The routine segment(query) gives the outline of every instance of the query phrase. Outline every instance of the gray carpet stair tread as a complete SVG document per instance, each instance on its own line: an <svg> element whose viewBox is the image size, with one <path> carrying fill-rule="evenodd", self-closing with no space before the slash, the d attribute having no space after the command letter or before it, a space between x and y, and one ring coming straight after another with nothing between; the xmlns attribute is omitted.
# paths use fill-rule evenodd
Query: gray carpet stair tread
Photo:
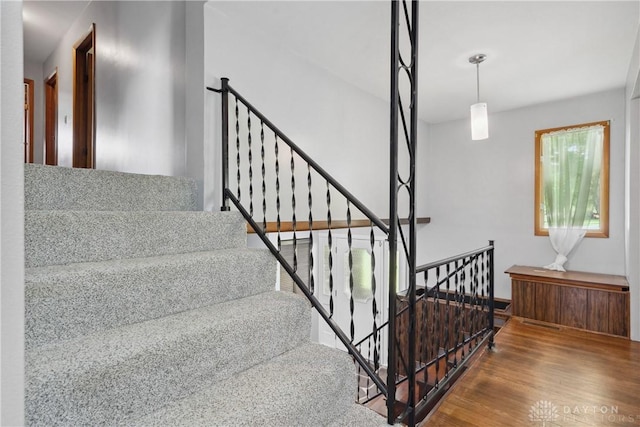
<svg viewBox="0 0 640 427"><path fill-rule="evenodd" d="M34 164L25 164L25 210L99 210L138 211L143 210L152 211L163 210L176 211L196 209L196 182L190 178L135 174L91 169L50 166Z"/></svg>
<svg viewBox="0 0 640 427"><path fill-rule="evenodd" d="M25 263L27 267L101 261L112 259L137 258L181 253L233 248L246 247L246 223L238 212L125 212L103 211L94 212L86 211L25 211Z"/></svg>
<svg viewBox="0 0 640 427"><path fill-rule="evenodd" d="M180 399L307 342L310 335L310 312L307 302L299 296L272 291L238 300L187 311L151 321L121 327L76 339L40 347L26 352L26 410L28 423L32 425L90 425L119 422L131 414L147 414L175 400Z"/></svg>
<svg viewBox="0 0 640 427"><path fill-rule="evenodd" d="M359 404L353 403L348 410L337 419L333 421L329 424L329 427L388 427L389 425L386 420L386 418L375 412Z"/></svg>
<svg viewBox="0 0 640 427"><path fill-rule="evenodd" d="M30 426L92 426L96 425L177 426L385 426L384 418L353 403L357 392L356 369L348 353L311 343L311 309L303 296L274 291L277 268L274 256L262 250L248 249L246 222L238 212L197 212L197 189L193 179L26 164L25 169L25 410L26 423Z"/></svg>
<svg viewBox="0 0 640 427"><path fill-rule="evenodd" d="M354 398L355 368L352 360L346 353L317 344L308 343L262 364L251 368L228 380L217 383L205 390L183 400L171 404L148 416L131 420L126 424L134 426L310 426L325 426L337 419L349 409Z"/></svg>
<svg viewBox="0 0 640 427"><path fill-rule="evenodd" d="M31 348L59 340L65 340L128 324L140 322L191 309L219 303L273 290L276 282L276 266L272 255L267 250L249 249L244 248L140 258L29 268L25 271L25 329L26 347Z"/></svg>

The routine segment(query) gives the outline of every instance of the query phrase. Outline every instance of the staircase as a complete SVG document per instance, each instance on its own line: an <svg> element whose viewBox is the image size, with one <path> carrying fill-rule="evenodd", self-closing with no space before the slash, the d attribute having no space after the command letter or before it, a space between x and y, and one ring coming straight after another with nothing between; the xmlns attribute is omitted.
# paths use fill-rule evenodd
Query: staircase
<svg viewBox="0 0 640 427"><path fill-rule="evenodd" d="M276 263L270 252L246 248L246 222L235 212L196 212L195 183L188 179L25 164L26 354L26 420L32 426L128 425L243 426L384 426L386 419L354 403L357 387L354 363L348 354L310 342L311 313L307 301L302 296L275 291Z"/></svg>

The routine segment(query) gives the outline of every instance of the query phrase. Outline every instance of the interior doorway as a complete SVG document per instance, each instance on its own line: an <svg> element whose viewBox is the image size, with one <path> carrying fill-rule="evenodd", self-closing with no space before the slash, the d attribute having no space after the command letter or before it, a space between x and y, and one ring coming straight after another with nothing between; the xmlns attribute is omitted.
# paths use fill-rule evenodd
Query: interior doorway
<svg viewBox="0 0 640 427"><path fill-rule="evenodd" d="M57 130L58 100L57 69L44 81L45 93L45 165L57 165Z"/></svg>
<svg viewBox="0 0 640 427"><path fill-rule="evenodd" d="M73 126L73 167L90 168L95 168L95 47L95 24L92 24L88 33L77 41L73 48Z"/></svg>
<svg viewBox="0 0 640 427"><path fill-rule="evenodd" d="M23 131L24 153L24 161L27 163L33 163L34 157L34 150L33 145L34 139L33 135L34 129L34 80L24 78L24 127Z"/></svg>

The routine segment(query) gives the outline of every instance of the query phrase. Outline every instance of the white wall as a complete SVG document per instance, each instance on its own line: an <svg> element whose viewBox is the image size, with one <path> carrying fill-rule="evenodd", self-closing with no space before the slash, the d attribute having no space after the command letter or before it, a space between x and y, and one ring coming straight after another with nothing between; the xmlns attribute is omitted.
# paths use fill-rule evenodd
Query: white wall
<svg viewBox="0 0 640 427"><path fill-rule="evenodd" d="M547 237L534 236L534 130L543 129L603 120L611 120L610 138L610 238L585 238L569 258L568 269L624 275L625 271L624 234L624 146L625 142L624 89L618 89L601 93L489 115L490 139L483 141L471 141L469 120L430 125L426 162L427 180L422 184L428 196L421 201L420 210L427 211L432 218L431 224L420 231L418 238L420 259L434 260L486 245L488 240L495 239L496 296L510 298L510 281L503 271L514 264L538 266L546 265L554 260L555 254Z"/></svg>
<svg viewBox="0 0 640 427"><path fill-rule="evenodd" d="M22 141L23 103L23 70L22 1L0 1L0 208L0 426L18 426L24 424L24 229L23 148Z"/></svg>
<svg viewBox="0 0 640 427"><path fill-rule="evenodd" d="M34 147L34 155L33 162L42 164L44 156L44 78L42 65L31 61L25 61L24 66L24 78L26 78L34 80L34 137L33 141Z"/></svg>
<svg viewBox="0 0 640 427"><path fill-rule="evenodd" d="M205 5L205 81L208 86L220 87L219 78L230 77L230 84L259 109L288 136L340 182L347 183L347 189L379 215L386 218L388 201L388 103L360 90L269 40L269 35L256 33L241 22L236 22L224 15L224 2L210 2ZM212 161L215 155L218 163L220 142L219 113L220 95L208 92L205 100L207 121L205 131L207 172L205 184L205 206L217 210L220 198L219 164ZM306 187L306 179L299 184ZM305 197L300 204L307 204Z"/></svg>
<svg viewBox="0 0 640 427"><path fill-rule="evenodd" d="M632 303L631 320L631 333L632 339L640 341L640 30L637 36L628 74L625 93L626 119L625 158L626 156L625 173L626 186L625 197L625 233L626 255L626 273L630 286Z"/></svg>
<svg viewBox="0 0 640 427"><path fill-rule="evenodd" d="M496 114L490 116L491 136L488 141L471 142L468 120L429 125L419 124L417 163L418 185L417 216L431 216L431 224L418 227L418 264L485 246L489 240L496 240L496 296L510 298L510 280L502 272L513 264L544 265L552 262L556 255L546 237L537 237L533 235L534 130L611 119L610 237L606 239L585 238L566 264L569 269L625 275L624 183L625 105L624 88ZM205 5L205 84L218 88L220 77L229 77L231 85L245 96L305 151L377 214L386 218L388 202L388 103L363 92L271 40L269 35L235 21L225 14L225 2L210 2ZM205 126L205 170L210 171L205 176L205 207L217 210L220 198L219 157L219 94L208 93L205 97Z"/></svg>
<svg viewBox="0 0 640 427"><path fill-rule="evenodd" d="M96 168L129 172L175 175L185 175L185 2L121 2L95 1L90 3L81 16L75 21L56 49L44 63L43 75L48 75L58 66L58 95L59 103L58 126L58 165L72 166L72 46L89 30L91 23L96 23Z"/></svg>
<svg viewBox="0 0 640 427"><path fill-rule="evenodd" d="M204 123L205 117L204 112L205 90L204 75L204 19L203 10L205 1L193 0L185 3L186 11L185 58L185 69L186 77L185 95L186 99L185 110L186 154L186 175L196 180L199 192L198 200L200 204L199 208L202 208L204 181Z"/></svg>

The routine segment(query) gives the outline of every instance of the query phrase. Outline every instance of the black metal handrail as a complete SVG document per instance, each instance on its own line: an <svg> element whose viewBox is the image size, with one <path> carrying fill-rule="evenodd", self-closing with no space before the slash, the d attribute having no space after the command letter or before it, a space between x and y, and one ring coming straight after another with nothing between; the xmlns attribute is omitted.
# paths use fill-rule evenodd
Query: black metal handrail
<svg viewBox="0 0 640 427"><path fill-rule="evenodd" d="M416 273L420 273L443 265L462 260L481 254L489 250L492 250L494 246L494 242L490 240L490 244L488 246L467 252L462 254L456 255L440 260L435 261L430 263L422 264L416 268Z"/></svg>
<svg viewBox="0 0 640 427"><path fill-rule="evenodd" d="M231 86L228 78L221 78L222 89L217 89L207 86L207 90L219 93L231 93L246 107L269 128L289 147L308 164L334 188L347 199L374 224L385 234L389 234L389 229L387 225L365 205L361 202L307 154L302 150L263 114ZM228 164L223 164L223 174L228 177ZM228 127L222 130L223 134L228 134ZM223 144L228 146L228 139L227 144Z"/></svg>
<svg viewBox="0 0 640 427"><path fill-rule="evenodd" d="M399 421L413 427L419 414L443 392L444 386L485 342L493 345L494 276L493 267L493 241L487 247L421 266L416 265L416 222L415 201L417 193L415 166L417 143L418 0L391 0L390 168L389 211L388 225L313 160L263 114L229 85L229 78L221 78L221 89L206 88L222 95L222 210L229 210L233 204L357 363L358 370L366 372L367 384L372 381L377 390L363 397L365 401L380 395L385 395L389 425ZM370 246L371 328L363 328L367 335L360 340L362 329L355 333L354 310L354 264L352 242L352 210L356 210L368 220ZM348 248L348 288L350 324L341 326L334 317L334 287L332 244L337 222L345 229ZM406 294L398 298L398 262L393 254L388 261L388 313L380 320L376 290L375 227L387 239L389 254L403 253L409 276L403 287ZM293 257L291 263L281 252L281 182L280 143L289 149L291 213ZM321 227L327 231L328 310L316 295L314 271L314 231ZM267 204L265 148L265 129L272 132L275 157L274 182L268 191L275 192L277 246L267 236ZM298 270L297 231L300 223L308 224L309 283L305 283ZM297 217L296 180L300 174L298 159L306 166L308 220L299 221ZM236 194L232 191L229 179L230 168L229 159L234 147L229 145L230 123L230 102L235 99L235 122ZM318 189L313 174L320 176L326 187L326 222L313 218L318 206L312 203ZM254 217L254 194L253 167L257 162L261 173L262 205L262 223ZM332 211L335 205L332 191L346 202L346 221L334 221ZM410 46L408 58L400 53L400 32L406 30ZM253 139L257 131L252 125L259 122L260 163L255 161ZM387 366L381 363L381 340L387 336ZM431 374L432 388L425 393L417 387L419 374L427 385ZM396 388L405 383L407 388L405 403L397 399ZM399 168L399 147L407 150L407 163ZM403 95L399 92L401 78L408 79L409 91ZM418 289L416 278L419 273L424 274L425 289ZM398 206L400 192L409 200L408 206ZM241 180L241 161L248 172L248 179ZM241 125L239 105L246 111L246 121ZM429 287L429 273L435 270L435 284ZM247 136L246 147L240 144L240 133ZM240 194L248 189L248 204ZM443 378L439 365L445 361ZM406 221L408 232L400 224Z"/></svg>
<svg viewBox="0 0 640 427"><path fill-rule="evenodd" d="M223 209L228 209L230 201L242 215L349 353L357 364L359 373L364 371L369 381L375 385L375 392L365 395L364 402L382 394L393 403L393 410L388 416L389 422L401 421L413 426L420 412L442 393L444 385L485 342L493 343L493 298L493 241L486 247L413 268L409 263L410 280L401 307L396 306L395 282L388 280L393 301L389 301L389 317L378 326L375 319L378 312L374 299L372 332L358 341L354 341L353 298L351 302L351 338L333 318L333 304L328 311L314 294L313 281L309 287L298 273L295 257L292 265L280 251L280 194L276 192L278 208L278 248L273 244L267 235L265 223L261 226L240 199L240 176L238 175L238 196L234 195L225 176ZM252 175L251 136L251 118L256 117L260 122L263 192L263 214L266 215L265 189L264 127L274 132L276 147L279 140L291 150L292 203L294 223L294 248L295 244L295 181L293 153L305 162L308 170L309 212L309 230L313 231L314 220L311 214L311 169L322 177L328 188L332 187L347 200L350 288L353 293L353 275L351 252L350 205L357 209L370 220L371 255L373 252L374 226L390 239L393 222L388 227L376 216L316 163L229 85L227 79L223 79L222 93L224 101L228 103L230 94L236 101L236 139L239 134L238 102L246 108L248 117L247 130L249 179ZM396 400L395 390L404 383L412 395L417 392L417 375L425 376L424 382L428 384L429 371L435 369L435 382L430 392L416 401L409 398L406 403ZM225 156L229 156L228 106L223 111L223 143ZM383 332L388 338L387 366L381 366L378 346ZM456 286L454 293L449 293L449 281L458 281L461 276L463 282L470 280L470 294L465 288ZM447 359L454 354L454 368L445 367L445 376L440 378L439 365ZM418 290L415 278L420 273L425 274L425 287ZM445 305L446 317L443 327L438 306ZM429 286L428 273L437 271L435 284ZM327 212L329 238L331 242L331 209ZM373 295L375 294L374 259L372 258ZM395 257L389 257L389 271L398 267L393 265ZM405 249L416 244L404 241L406 236L401 235ZM482 297L478 296L478 284L481 280L483 284ZM228 176L228 160L223 160L223 168ZM386 368L386 380L381 377L381 368ZM481 278L478 271L478 262L483 264ZM278 161L276 153L276 182L278 182ZM397 415L398 403L405 409ZM239 145L236 149L239 163L240 151ZM250 205L253 200L250 181ZM362 347L367 349L368 355L363 354ZM441 296L441 286L447 287ZM329 204L329 190L327 190L327 204ZM422 311L418 319L419 305ZM439 350L443 342L444 351ZM313 267L311 250L310 261ZM453 343L448 342L455 336ZM408 237L413 240L411 232Z"/></svg>
<svg viewBox="0 0 640 427"><path fill-rule="evenodd" d="M236 104L236 125L239 126L238 103L244 106L250 118L254 117L259 121L261 129L261 140L264 145L264 129L270 130L278 142L284 143L291 151L291 167L294 167L293 152L306 164L309 171L308 185L311 187L311 169L324 179L327 186L337 191L347 202L347 226L349 230L349 241L351 241L350 214L351 207L358 210L370 221L371 235L373 240L373 228L377 227L386 236L390 228L378 217L293 142L261 112L229 84L228 78L222 78L221 89L207 88L208 90L222 94L223 106L222 110L223 168L223 203L222 210L229 210L229 200L244 217L255 232L289 275L355 360L383 393L387 393L387 385L374 370L353 343L353 324L351 340L333 318L333 312L326 309L314 294L313 288L308 287L298 274L295 257L293 265L280 253L280 246L276 247L269 239L264 224L261 226L253 217L253 212L245 208L240 199L233 194L229 187L229 111L228 104L230 95L234 97ZM309 189L309 230L313 230L315 222L311 215L311 188ZM280 197L278 192L277 198L278 212L278 242L280 242ZM295 230L296 226L295 211L295 200L293 202L294 246L296 242ZM327 220L329 232L332 230L331 215L329 210ZM262 172L264 175L264 146L261 149L263 158ZM276 175L280 167L276 163ZM240 130L236 126L237 136ZM251 142L249 138L248 143L250 148ZM378 311L374 304L373 310ZM265 189L263 183L263 198ZM267 211L264 203L263 210ZM249 162L253 162L250 156ZM292 181L294 175L292 170Z"/></svg>
<svg viewBox="0 0 640 427"><path fill-rule="evenodd" d="M335 321L318 300L309 290L305 284L295 271L291 267L287 261L268 238L265 233L259 232L257 234L282 266L318 312L354 358L359 365L365 370L382 392L386 394L387 387L380 377L370 368L368 363ZM246 210L234 195L227 189L225 191L227 196L255 230L259 230L258 224L254 221Z"/></svg>

